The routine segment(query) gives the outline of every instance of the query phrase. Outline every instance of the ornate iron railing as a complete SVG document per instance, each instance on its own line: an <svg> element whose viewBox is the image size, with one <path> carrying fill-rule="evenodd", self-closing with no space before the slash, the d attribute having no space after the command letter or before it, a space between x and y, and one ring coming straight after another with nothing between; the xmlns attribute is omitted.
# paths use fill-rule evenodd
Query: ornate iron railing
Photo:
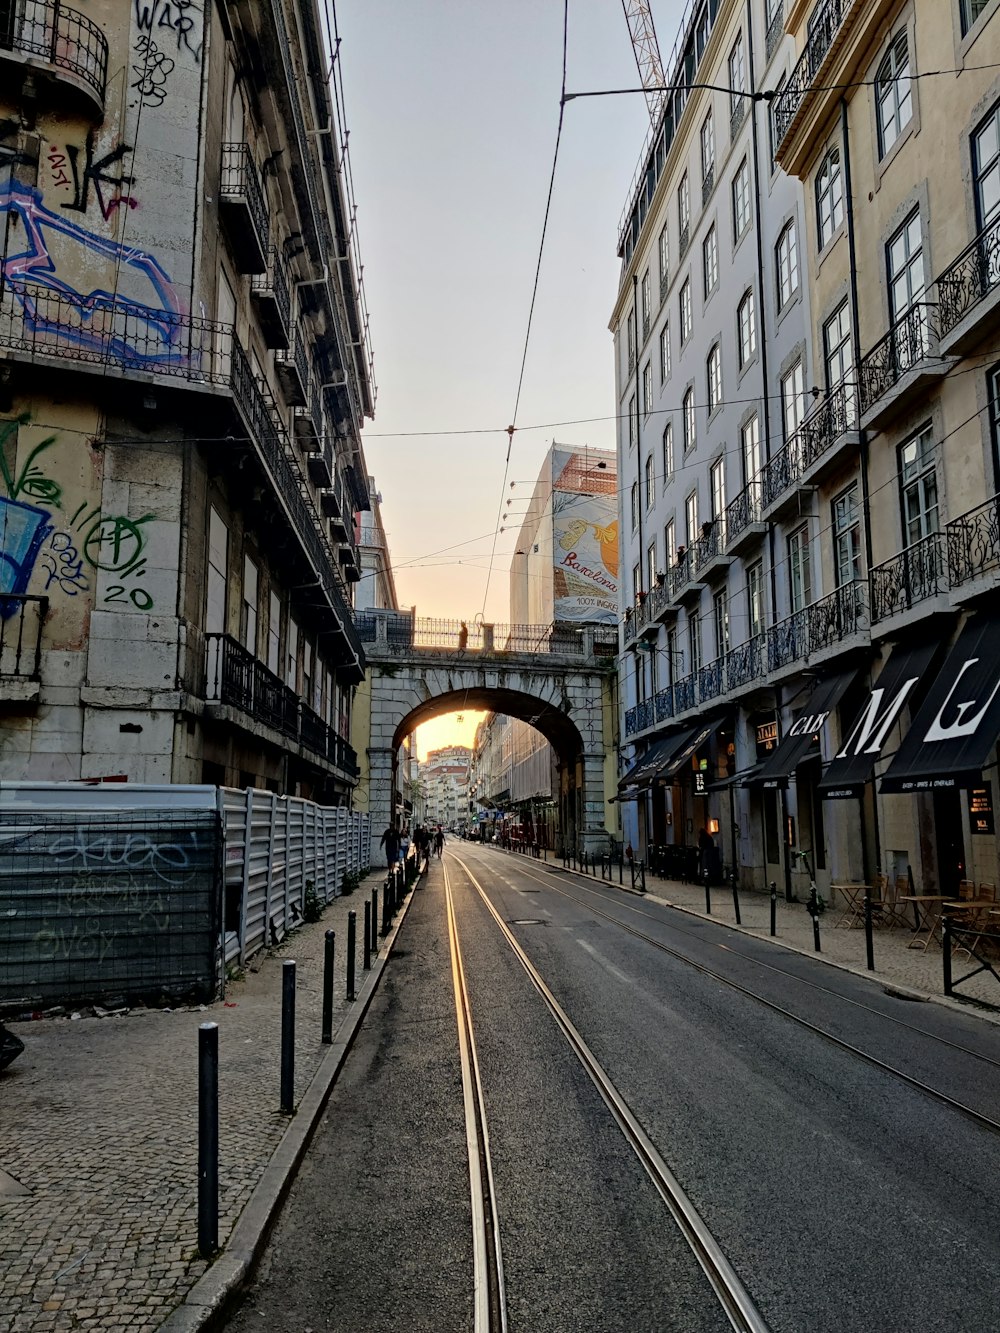
<svg viewBox="0 0 1000 1333"><path fill-rule="evenodd" d="M762 521L762 484L758 473L749 483L726 507L724 523L727 545L732 543L742 532L752 525Z"/></svg>
<svg viewBox="0 0 1000 1333"><path fill-rule="evenodd" d="M748 685L765 674L766 650L766 635L761 633L729 651L726 656L726 673L727 687L731 691Z"/></svg>
<svg viewBox="0 0 1000 1333"><path fill-rule="evenodd" d="M725 688L724 657L719 657L712 662L701 667L698 673L698 695L700 703L704 703L717 698L723 694Z"/></svg>
<svg viewBox="0 0 1000 1333"><path fill-rule="evenodd" d="M784 18L783 14L784 0L777 0L774 11L769 21L765 39L765 45L766 61L770 61L776 51L784 31Z"/></svg>
<svg viewBox="0 0 1000 1333"><path fill-rule="evenodd" d="M667 583L670 600L674 600L680 592L693 578L693 552L685 549L683 553L679 552L675 563L668 572Z"/></svg>
<svg viewBox="0 0 1000 1333"><path fill-rule="evenodd" d="M707 203L709 198L714 188L715 180L714 163L708 170L703 177L702 184L702 200L703 208Z"/></svg>
<svg viewBox="0 0 1000 1333"><path fill-rule="evenodd" d="M634 706L626 710L624 719L625 727L625 736L627 737L635 734L637 730L637 708Z"/></svg>
<svg viewBox="0 0 1000 1333"><path fill-rule="evenodd" d="M654 697L654 707L656 722L659 723L670 719L674 713L673 692L671 687L666 687L657 692Z"/></svg>
<svg viewBox="0 0 1000 1333"><path fill-rule="evenodd" d="M871 620L875 623L907 610L914 605L947 589L948 583L945 567L943 534L934 533L910 546L895 556L873 567L870 572Z"/></svg>
<svg viewBox="0 0 1000 1333"><path fill-rule="evenodd" d="M249 146L242 143L223 143L222 148L220 195L223 200L244 199L262 249L266 250L269 230L267 205L261 178Z"/></svg>
<svg viewBox="0 0 1000 1333"><path fill-rule="evenodd" d="M724 552L726 543L726 521L724 516L703 525L702 534L695 545L694 562L694 570L700 574L710 563Z"/></svg>
<svg viewBox="0 0 1000 1333"><path fill-rule="evenodd" d="M666 298L669 290L670 278L669 272L661 274L659 287L660 293L660 304L662 305Z"/></svg>
<svg viewBox="0 0 1000 1333"><path fill-rule="evenodd" d="M827 0L812 14L806 44L785 85L773 100L772 107L775 146L779 145L785 136L829 50L846 14L855 0Z"/></svg>
<svg viewBox="0 0 1000 1333"><path fill-rule="evenodd" d="M984 229L937 280L938 306L938 331L941 336L946 335L991 291L1000 285L1000 215Z"/></svg>
<svg viewBox="0 0 1000 1333"><path fill-rule="evenodd" d="M598 624L583 626L561 622L542 625L485 623L475 618L465 621L412 616L407 614L379 611L365 613L362 618L369 646L379 640L378 627L381 620L386 622L388 651L395 653L423 652L485 654L536 654L587 658L591 644L594 657L614 657L617 651L617 632L614 625Z"/></svg>
<svg viewBox="0 0 1000 1333"><path fill-rule="evenodd" d="M251 292L256 293L268 293L272 295L286 336L290 329L291 311L290 292L283 258L280 250L275 246L270 246L267 251L265 272L251 276Z"/></svg>
<svg viewBox="0 0 1000 1333"><path fill-rule="evenodd" d="M948 569L952 587L958 587L1000 568L1000 493L950 522L946 526Z"/></svg>
<svg viewBox="0 0 1000 1333"><path fill-rule="evenodd" d="M42 595L6 593L1 584L17 572L15 566L9 563L0 569L0 589L0 681L17 679L38 682L40 677L42 627L48 612L49 598Z"/></svg>
<svg viewBox="0 0 1000 1333"><path fill-rule="evenodd" d="M675 714L679 714L696 706L698 699L698 673L692 673L674 682L673 689Z"/></svg>
<svg viewBox="0 0 1000 1333"><path fill-rule="evenodd" d="M679 234L679 260L683 258L688 248L690 239L690 229L689 224L684 224L681 228Z"/></svg>
<svg viewBox="0 0 1000 1333"><path fill-rule="evenodd" d="M653 725L655 717L653 699L647 699L639 702L636 706L636 728L641 731Z"/></svg>
<svg viewBox="0 0 1000 1333"><path fill-rule="evenodd" d="M650 318L649 314L644 314L642 318L642 341L645 342L649 335L650 327Z"/></svg>
<svg viewBox="0 0 1000 1333"><path fill-rule="evenodd" d="M84 14L55 0L8 0L0 9L0 49L38 57L54 67L76 76L94 90L103 108L107 82L108 42L101 28Z"/></svg>
<svg viewBox="0 0 1000 1333"><path fill-rule="evenodd" d="M837 441L849 430L857 425L856 396L853 385L842 383L834 388L809 414L782 448L765 464L760 473L762 500L763 506L768 506L798 481L815 462L834 447Z"/></svg>
<svg viewBox="0 0 1000 1333"><path fill-rule="evenodd" d="M730 122L730 134L731 140L735 138L746 116L747 104L747 99L741 95L735 101L731 109Z"/></svg>
<svg viewBox="0 0 1000 1333"><path fill-rule="evenodd" d="M856 579L772 626L767 630L767 665L769 671L774 671L810 656L868 628L867 583Z"/></svg>
<svg viewBox="0 0 1000 1333"><path fill-rule="evenodd" d="M912 306L862 360L860 367L860 410L863 415L908 372L932 355L936 349L935 307L926 303L917 303Z"/></svg>
<svg viewBox="0 0 1000 1333"><path fill-rule="evenodd" d="M670 590L665 576L657 576L662 578L663 582L657 582L646 597L649 621L655 621L670 605Z"/></svg>

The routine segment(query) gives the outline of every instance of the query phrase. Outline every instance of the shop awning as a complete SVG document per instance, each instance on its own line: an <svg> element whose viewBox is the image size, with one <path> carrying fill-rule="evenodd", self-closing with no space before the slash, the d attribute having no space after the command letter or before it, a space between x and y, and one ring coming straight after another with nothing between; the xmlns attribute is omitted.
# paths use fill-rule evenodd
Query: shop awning
<svg viewBox="0 0 1000 1333"><path fill-rule="evenodd" d="M657 779L670 781L688 765L693 755L707 743L721 727L726 719L720 718L689 731L686 738L680 738L681 742L657 775Z"/></svg>
<svg viewBox="0 0 1000 1333"><path fill-rule="evenodd" d="M888 738L905 704L922 695L921 682L926 683L937 645L931 641L907 648L897 647L892 653L871 690L868 699L843 740L842 746L829 765L817 787L823 799L841 799L861 796L877 762L889 743Z"/></svg>
<svg viewBox="0 0 1000 1333"><path fill-rule="evenodd" d="M618 782L619 793L624 794L626 789L643 789L647 787L660 766L672 753L677 741L688 733L684 733L659 740L645 752Z"/></svg>
<svg viewBox="0 0 1000 1333"><path fill-rule="evenodd" d="M744 780L744 785L768 788L786 788L790 777L808 752L827 719L855 677L856 671L835 674L818 681L805 707L801 709L781 741L762 764L757 772L750 775Z"/></svg>
<svg viewBox="0 0 1000 1333"><path fill-rule="evenodd" d="M881 782L881 792L898 793L979 785L982 769L1000 733L1000 612L974 616L966 623Z"/></svg>
<svg viewBox="0 0 1000 1333"><path fill-rule="evenodd" d="M749 785L754 779L762 766L758 763L750 767L709 784L706 789L709 793L727 790L735 786L742 786Z"/></svg>

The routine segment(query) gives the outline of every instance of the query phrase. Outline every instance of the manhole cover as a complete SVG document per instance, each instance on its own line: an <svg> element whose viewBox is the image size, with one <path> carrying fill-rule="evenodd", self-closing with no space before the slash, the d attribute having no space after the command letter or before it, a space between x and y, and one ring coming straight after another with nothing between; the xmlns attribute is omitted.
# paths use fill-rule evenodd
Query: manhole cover
<svg viewBox="0 0 1000 1333"><path fill-rule="evenodd" d="M522 926L541 925L543 926L547 923L541 919L513 919L508 923L513 925Z"/></svg>

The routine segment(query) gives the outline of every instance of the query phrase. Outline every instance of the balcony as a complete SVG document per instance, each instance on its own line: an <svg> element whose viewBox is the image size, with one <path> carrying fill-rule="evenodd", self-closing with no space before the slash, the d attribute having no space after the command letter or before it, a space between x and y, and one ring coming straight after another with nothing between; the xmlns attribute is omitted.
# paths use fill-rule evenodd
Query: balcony
<svg viewBox="0 0 1000 1333"><path fill-rule="evenodd" d="M687 251L690 240L690 231L689 224L685 223L680 227L679 236L679 261L682 260Z"/></svg>
<svg viewBox="0 0 1000 1333"><path fill-rule="evenodd" d="M867 643L869 626L867 585L865 581L859 580L846 584L767 629L767 673L782 673L805 662L822 661L856 645L852 640Z"/></svg>
<svg viewBox="0 0 1000 1333"><path fill-rule="evenodd" d="M5 87L16 96L14 85L9 82L13 71L18 69L21 74L42 73L53 82L83 96L98 119L104 118L108 60L108 43L103 31L86 15L55 0L21 0L14 4L8 0L0 9L0 61Z"/></svg>
<svg viewBox="0 0 1000 1333"><path fill-rule="evenodd" d="M715 181L714 163L704 174L702 182L702 203L703 207L707 206L709 200L714 189Z"/></svg>
<svg viewBox="0 0 1000 1333"><path fill-rule="evenodd" d="M669 600L673 603L694 596L700 597L701 587L696 578L694 549L678 548L676 562L667 573L667 585Z"/></svg>
<svg viewBox="0 0 1000 1333"><path fill-rule="evenodd" d="M725 658L720 656L712 662L699 668L697 675L699 704L706 704L721 697L725 692L726 688L725 677Z"/></svg>
<svg viewBox="0 0 1000 1333"><path fill-rule="evenodd" d="M264 272L254 275L251 280L251 297L266 344L270 349L283 350L288 349L291 315L290 296L286 271L281 254L277 247L270 246L267 252Z"/></svg>
<svg viewBox="0 0 1000 1333"><path fill-rule="evenodd" d="M276 351L275 365L287 402L294 406L304 406L308 402L311 382L310 366L306 337L301 325L297 325L293 333L290 347Z"/></svg>
<svg viewBox="0 0 1000 1333"><path fill-rule="evenodd" d="M916 606L947 592L948 584L944 553L944 539L941 533L934 533L871 569L870 574L871 620L873 624L904 616ZM926 615L926 608L922 608L921 616Z"/></svg>
<svg viewBox="0 0 1000 1333"><path fill-rule="evenodd" d="M797 503L799 488L818 483L839 464L845 451L857 449L858 443L856 424L856 395L853 386L842 383L832 390L805 419L783 447L765 464L760 473L761 501L766 519L775 519Z"/></svg>
<svg viewBox="0 0 1000 1333"><path fill-rule="evenodd" d="M239 271L248 274L266 273L269 229L267 205L261 178L249 146L241 143L222 145L220 196L220 212Z"/></svg>
<svg viewBox="0 0 1000 1333"><path fill-rule="evenodd" d="M345 578L350 584L361 580L361 566L359 553L353 537L353 532L349 531L347 538L340 544L337 554Z"/></svg>
<svg viewBox="0 0 1000 1333"><path fill-rule="evenodd" d="M626 711L625 718L626 735L632 735L644 730L653 725L654 717L653 700L644 700Z"/></svg>
<svg viewBox="0 0 1000 1333"><path fill-rule="evenodd" d="M706 582L714 575L724 573L731 563L731 558L727 550L726 533L726 521L724 516L702 524L702 533L695 545L694 556L694 569L696 578L702 582Z"/></svg>
<svg viewBox="0 0 1000 1333"><path fill-rule="evenodd" d="M978 235L975 239L937 280L938 306L938 329L941 354L965 353L973 347L1000 322L1000 216Z"/></svg>
<svg viewBox="0 0 1000 1333"><path fill-rule="evenodd" d="M763 520L762 483L759 474L726 507L724 523L726 537L725 548L727 555L735 556L753 543L761 540L767 528Z"/></svg>
<svg viewBox="0 0 1000 1333"><path fill-rule="evenodd" d="M698 700L698 673L694 672L675 681L673 687L673 701L675 715L679 715L697 706Z"/></svg>
<svg viewBox="0 0 1000 1333"><path fill-rule="evenodd" d="M765 60L769 63L775 54L784 32L784 0L779 0L769 21L765 39Z"/></svg>
<svg viewBox="0 0 1000 1333"><path fill-rule="evenodd" d="M936 306L919 302L912 306L862 360L860 367L860 401L861 425L867 429L881 429L929 384L943 378L956 360L940 357L936 321Z"/></svg>
<svg viewBox="0 0 1000 1333"><path fill-rule="evenodd" d="M1000 568L1000 493L946 525L946 536L948 568L952 589L965 589L964 597L968 597L987 590L995 590L997 585L997 572Z"/></svg>
<svg viewBox="0 0 1000 1333"><path fill-rule="evenodd" d="M308 457L307 464L309 479L317 489L323 489L331 486L334 478L334 462L332 441L328 438L316 442L318 447L316 452L311 453Z"/></svg>
<svg viewBox="0 0 1000 1333"><path fill-rule="evenodd" d="M0 586L0 699L8 703L33 701L37 699L40 680L42 626L48 613L49 599L44 596L6 592ZM8 529L5 563L0 569L0 582L14 587L23 567L14 562L18 554L9 550L11 534ZM18 510L18 502L0 499L0 526L7 516L5 509Z"/></svg>
<svg viewBox="0 0 1000 1333"><path fill-rule="evenodd" d="M672 718L674 714L673 699L673 692L671 687L666 687L655 694L653 701L654 705L655 721L659 724Z"/></svg>
<svg viewBox="0 0 1000 1333"><path fill-rule="evenodd" d="M727 689L730 694L735 694L743 691L759 682L765 674L766 666L766 634L759 633L727 653L725 666Z"/></svg>
<svg viewBox="0 0 1000 1333"><path fill-rule="evenodd" d="M779 148L802 109L811 87L833 47L842 27L844 17L852 7L854 0L826 0L811 16L806 44L784 87L775 97L772 103L772 111L775 147ZM767 59L773 55L771 29L769 25L766 41ZM775 50L781 34L780 23L773 44ZM782 13L783 5L779 5L772 27Z"/></svg>

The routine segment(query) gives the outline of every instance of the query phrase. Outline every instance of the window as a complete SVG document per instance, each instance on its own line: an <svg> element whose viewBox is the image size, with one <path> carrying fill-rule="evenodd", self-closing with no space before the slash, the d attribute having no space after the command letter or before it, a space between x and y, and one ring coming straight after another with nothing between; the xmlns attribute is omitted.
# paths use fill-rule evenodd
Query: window
<svg viewBox="0 0 1000 1333"><path fill-rule="evenodd" d="M652 410L653 402L653 385L651 363L647 362L643 368L642 377L642 391L643 413L644 417L648 417Z"/></svg>
<svg viewBox="0 0 1000 1333"><path fill-rule="evenodd" d="M989 5L990 0L961 0L961 14L963 35L967 34L975 24L980 16Z"/></svg>
<svg viewBox="0 0 1000 1333"><path fill-rule="evenodd" d="M640 287L642 318L642 334L643 342L648 337L651 311L650 278L648 267L643 274Z"/></svg>
<svg viewBox="0 0 1000 1333"><path fill-rule="evenodd" d="M647 552L647 588L651 590L656 586L657 563L656 554L656 545L654 540L649 546Z"/></svg>
<svg viewBox="0 0 1000 1333"><path fill-rule="evenodd" d="M259 580L257 564L245 554L243 576L243 597L241 609L241 637L243 645L251 654L256 655L257 643Z"/></svg>
<svg viewBox="0 0 1000 1333"><path fill-rule="evenodd" d="M712 188L714 181L715 151L714 125L711 109L706 116L701 128L700 138L701 148L701 162L703 189L703 196L707 197Z"/></svg>
<svg viewBox="0 0 1000 1333"><path fill-rule="evenodd" d="M832 501L832 527L836 586L840 587L861 578L861 538L857 483L854 483Z"/></svg>
<svg viewBox="0 0 1000 1333"><path fill-rule="evenodd" d="M995 220L1000 212L1000 103L997 103L974 133L972 143L974 183L978 230L983 231Z"/></svg>
<svg viewBox="0 0 1000 1333"><path fill-rule="evenodd" d="M794 434L803 420L805 405L803 367L800 359L781 377L780 381L784 437L787 442Z"/></svg>
<svg viewBox="0 0 1000 1333"><path fill-rule="evenodd" d="M707 381L707 399L708 411L711 416L722 404L722 371L721 350L719 344L715 344L712 348L706 361Z"/></svg>
<svg viewBox="0 0 1000 1333"><path fill-rule="evenodd" d="M733 219L734 238L738 240L745 232L750 225L751 217L749 172L748 159L744 158L732 182Z"/></svg>
<svg viewBox="0 0 1000 1333"><path fill-rule="evenodd" d="M684 453L687 454L696 444L696 426L693 388L689 387L684 394L682 407L683 429L683 439Z"/></svg>
<svg viewBox="0 0 1000 1333"><path fill-rule="evenodd" d="M804 525L793 533L788 540L788 554L789 586L792 612L798 612L812 602L810 548L808 528Z"/></svg>
<svg viewBox="0 0 1000 1333"><path fill-rule="evenodd" d="M710 472L711 496L711 517L713 521L718 522L724 521L726 507L725 462L724 458L720 458L713 463Z"/></svg>
<svg viewBox="0 0 1000 1333"><path fill-rule="evenodd" d="M717 657L722 658L728 653L730 646L728 602L728 595L726 590L722 589L716 593L713 602L713 608L715 628L716 652Z"/></svg>
<svg viewBox="0 0 1000 1333"><path fill-rule="evenodd" d="M659 353L661 386L667 382L671 374L671 355L669 333L669 325L667 321L661 330L659 337Z"/></svg>
<svg viewBox="0 0 1000 1333"><path fill-rule="evenodd" d="M851 379L853 367L852 342L848 302L846 298L830 318L823 324L823 341L824 363L827 392L831 391L846 380Z"/></svg>
<svg viewBox="0 0 1000 1333"><path fill-rule="evenodd" d="M271 591L269 598L268 634L267 645L267 665L269 670L276 675L279 671L280 655L280 631L281 603L277 592Z"/></svg>
<svg viewBox="0 0 1000 1333"><path fill-rule="evenodd" d="M778 309L782 310L799 289L799 278L796 227L794 220L788 223L780 234L775 250L775 257Z"/></svg>
<svg viewBox="0 0 1000 1333"><path fill-rule="evenodd" d="M887 249L887 271L889 291L890 321L894 324L920 299L924 291L924 267L919 209L915 208L888 242Z"/></svg>
<svg viewBox="0 0 1000 1333"><path fill-rule="evenodd" d="M647 508L652 506L654 495L653 480L654 476L653 455L648 455L645 462L644 469L644 500Z"/></svg>
<svg viewBox="0 0 1000 1333"><path fill-rule="evenodd" d="M698 518L698 505L697 490L693 490L687 497L685 501L686 545L690 549L695 543L699 535Z"/></svg>
<svg viewBox="0 0 1000 1333"><path fill-rule="evenodd" d="M821 251L829 243L844 217L844 203L839 148L832 148L825 156L818 171L815 185L819 247Z"/></svg>
<svg viewBox="0 0 1000 1333"><path fill-rule="evenodd" d="M638 482L633 482L631 489L631 526L633 531L636 530L638 523L639 503L638 498Z"/></svg>
<svg viewBox="0 0 1000 1333"><path fill-rule="evenodd" d="M668 228L665 223L659 234L658 245L659 276L661 300L664 294L666 286L669 280L669 241Z"/></svg>
<svg viewBox="0 0 1000 1333"><path fill-rule="evenodd" d="M226 607L228 583L228 529L219 511L213 505L209 516L207 588L205 627L207 633L224 633L226 629Z"/></svg>
<svg viewBox="0 0 1000 1333"><path fill-rule="evenodd" d="M680 253L682 257L688 245L690 221L690 191L688 174L686 170L681 179L677 192L680 247Z"/></svg>
<svg viewBox="0 0 1000 1333"><path fill-rule="evenodd" d="M717 232L714 223L704 238L703 247L704 295L707 298L717 285L719 272Z"/></svg>
<svg viewBox="0 0 1000 1333"><path fill-rule="evenodd" d="M629 397L627 413L628 415L628 441L629 449L633 448L635 444L635 427L636 399L634 394Z"/></svg>
<svg viewBox="0 0 1000 1333"><path fill-rule="evenodd" d="M753 290L749 289L745 294L738 308L739 358L740 368L745 367L756 352L756 335L754 297Z"/></svg>
<svg viewBox="0 0 1000 1333"><path fill-rule="evenodd" d="M907 36L905 30L896 37L878 70L875 83L875 95L880 157L884 157L893 146L912 117L912 103Z"/></svg>
<svg viewBox="0 0 1000 1333"><path fill-rule="evenodd" d="M746 587L748 623L748 637L752 639L763 633L764 627L764 579L763 562L759 560L747 568Z"/></svg>
<svg viewBox="0 0 1000 1333"><path fill-rule="evenodd" d="M665 483L671 479L674 473L674 444L672 423L668 422L664 429L662 439L662 454L663 474Z"/></svg>
<svg viewBox="0 0 1000 1333"><path fill-rule="evenodd" d="M627 319L627 351L629 370L634 365L636 356L636 335L635 312L633 310L629 312Z"/></svg>
<svg viewBox="0 0 1000 1333"><path fill-rule="evenodd" d="M776 151L778 143L775 131L775 107L781 105L779 96L785 85L787 76L783 73L774 90L774 96L771 103L771 114L769 118L770 152L772 163L772 173L776 168Z"/></svg>
<svg viewBox="0 0 1000 1333"><path fill-rule="evenodd" d="M756 413L741 427L741 438L744 484L749 485L756 477L760 470L761 462L759 419Z"/></svg>
<svg viewBox="0 0 1000 1333"><path fill-rule="evenodd" d="M639 595L642 589L641 574L641 566L638 562L633 566L632 575L632 599L634 604L638 605L640 599Z"/></svg>
<svg viewBox="0 0 1000 1333"><path fill-rule="evenodd" d="M695 676L700 670L702 662L701 645L701 630L700 615L694 611L688 613L688 633L690 660L690 673Z"/></svg>
<svg viewBox="0 0 1000 1333"><path fill-rule="evenodd" d="M905 545L910 546L938 531L938 499L936 479L934 440L932 430L929 425L900 447L899 469L901 490L902 518Z"/></svg>
<svg viewBox="0 0 1000 1333"><path fill-rule="evenodd" d="M745 106L743 95L746 90L744 46L742 32L739 32L731 50L728 61L730 96L730 111L731 119L735 122L742 117Z"/></svg>
<svg viewBox="0 0 1000 1333"><path fill-rule="evenodd" d="M664 547L665 551L665 559L667 569L671 568L676 561L676 542L675 521L672 517L665 525L664 534L665 543Z"/></svg>
<svg viewBox="0 0 1000 1333"><path fill-rule="evenodd" d="M679 294L680 326L680 338L682 346L691 335L693 325L690 277L688 277L683 284Z"/></svg>

